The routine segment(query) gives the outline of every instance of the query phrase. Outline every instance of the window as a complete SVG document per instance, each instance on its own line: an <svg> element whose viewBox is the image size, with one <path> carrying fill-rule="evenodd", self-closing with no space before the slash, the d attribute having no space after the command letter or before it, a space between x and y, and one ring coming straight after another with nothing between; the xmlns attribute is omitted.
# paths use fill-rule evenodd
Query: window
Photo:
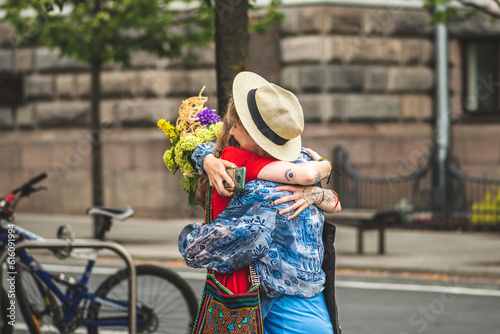
<svg viewBox="0 0 500 334"><path fill-rule="evenodd" d="M473 41L465 43L465 65L465 83L464 88L465 100L465 108L471 117L480 117L485 118L498 117L500 120L500 84L499 80L500 56L500 42L494 41Z"/></svg>

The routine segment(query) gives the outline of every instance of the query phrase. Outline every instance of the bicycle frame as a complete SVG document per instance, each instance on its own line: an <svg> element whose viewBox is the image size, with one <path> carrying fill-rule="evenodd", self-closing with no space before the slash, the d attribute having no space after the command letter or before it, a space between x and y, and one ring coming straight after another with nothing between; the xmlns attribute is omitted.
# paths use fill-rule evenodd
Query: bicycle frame
<svg viewBox="0 0 500 334"><path fill-rule="evenodd" d="M84 271L80 279L75 283L68 286L65 293L57 286L56 281L53 274L43 269L41 265L34 259L28 250L20 249L16 251L17 258L29 268L30 272L38 278L59 301L62 306L64 321L69 322L77 316L79 307L84 302L84 310L90 301L94 301L122 311L128 311L130 301L120 301L109 298L100 298L88 292L88 282L95 264L95 260L88 260ZM107 319L87 321L83 311L80 315L80 326L91 327L108 327L117 326L130 327L129 317L123 317L119 319ZM15 225L11 227L17 235L16 239L34 241L44 243L45 239L33 233ZM7 230L4 226L0 226L0 244L6 245L8 241L8 235ZM136 307L135 318L137 319L136 324L137 327L144 324L144 313Z"/></svg>

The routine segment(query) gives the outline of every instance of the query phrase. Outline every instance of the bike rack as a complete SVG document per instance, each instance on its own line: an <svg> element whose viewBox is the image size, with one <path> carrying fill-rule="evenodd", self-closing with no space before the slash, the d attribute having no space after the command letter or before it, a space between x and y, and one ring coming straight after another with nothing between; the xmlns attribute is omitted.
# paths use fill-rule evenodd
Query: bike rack
<svg viewBox="0 0 500 334"><path fill-rule="evenodd" d="M84 248L101 249L105 248L113 251L119 255L125 262L130 272L129 291L129 317L130 321L129 326L129 334L136 334L136 314L135 310L136 300L136 270L132 258L126 249L121 245L115 242L110 241L90 240L81 240L67 241L56 239L47 239L43 241L23 241L16 244L15 248L17 250L25 248L37 249L60 248ZM0 257L0 282L3 282L2 278L3 272L2 265L6 259L8 254L7 247Z"/></svg>

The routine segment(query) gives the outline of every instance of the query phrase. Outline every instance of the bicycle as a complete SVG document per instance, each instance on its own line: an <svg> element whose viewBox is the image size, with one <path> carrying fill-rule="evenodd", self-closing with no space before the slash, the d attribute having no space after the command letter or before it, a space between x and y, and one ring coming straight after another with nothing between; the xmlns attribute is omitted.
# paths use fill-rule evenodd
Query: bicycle
<svg viewBox="0 0 500 334"><path fill-rule="evenodd" d="M79 279L59 273L50 272L44 269L42 264L35 259L29 249L23 248L15 251L15 271L17 275L15 292L20 309L30 333L71 333L81 327L86 327L89 334L96 334L101 329L105 329L107 333L111 331L127 331L129 325L128 286L129 275L127 269L122 269L105 279L93 293L89 292L88 283L97 258L98 249L85 255L86 263L84 271ZM198 303L193 291L187 282L170 269L147 264L136 266L137 287L136 324L138 333L185 333L190 332L198 307ZM43 242L43 238L14 224L14 210L20 199L45 188L33 186L47 177L47 173L42 173L14 190L0 201L0 218L3 222L0 228L0 243L3 250L9 243L9 239L14 233L17 241L28 240ZM113 208L95 206L88 209L86 213L103 216L103 229L109 230L113 219L127 220L135 213L131 207ZM48 249L59 258L73 257L82 258L82 254L65 248L61 249ZM65 239L72 238L72 232L66 225L58 229L58 237ZM12 328L4 320L1 334L12 334ZM1 297L2 303L9 300L4 290Z"/></svg>

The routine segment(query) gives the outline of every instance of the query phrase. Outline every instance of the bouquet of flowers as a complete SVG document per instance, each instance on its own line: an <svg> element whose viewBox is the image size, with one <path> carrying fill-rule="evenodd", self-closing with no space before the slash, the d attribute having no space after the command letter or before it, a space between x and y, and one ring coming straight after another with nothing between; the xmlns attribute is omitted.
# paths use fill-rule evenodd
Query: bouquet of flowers
<svg viewBox="0 0 500 334"><path fill-rule="evenodd" d="M163 156L163 160L170 171L174 174L179 170L182 172L185 179L181 183L181 188L189 193L189 205L198 205L196 200L194 187L199 175L196 170L195 165L191 158L191 156L196 147L202 143L214 141L222 127L222 122L220 117L216 114L214 110L208 109L204 106L207 99L201 95L205 87L203 87L198 96L192 97L184 100L179 108L179 115L175 127L164 119L160 119L157 124L160 129L170 138L170 148L166 150Z"/></svg>

